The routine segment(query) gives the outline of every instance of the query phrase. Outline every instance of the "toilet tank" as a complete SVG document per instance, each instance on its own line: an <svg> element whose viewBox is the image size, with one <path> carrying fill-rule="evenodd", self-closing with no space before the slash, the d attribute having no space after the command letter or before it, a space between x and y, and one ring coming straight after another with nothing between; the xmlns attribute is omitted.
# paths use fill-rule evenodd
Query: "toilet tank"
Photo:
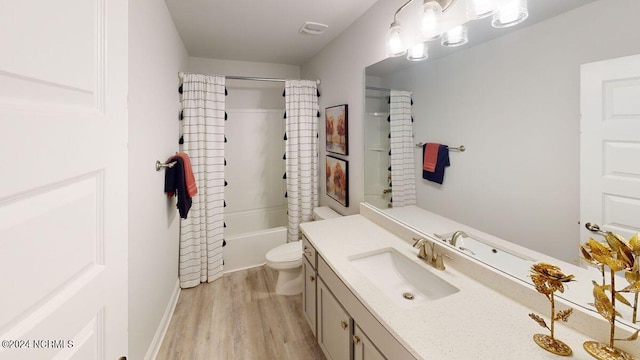
<svg viewBox="0 0 640 360"><path fill-rule="evenodd" d="M322 220L340 217L341 215L333 210L327 206L322 206L324 207L318 207L313 210L313 217L314 221Z"/></svg>

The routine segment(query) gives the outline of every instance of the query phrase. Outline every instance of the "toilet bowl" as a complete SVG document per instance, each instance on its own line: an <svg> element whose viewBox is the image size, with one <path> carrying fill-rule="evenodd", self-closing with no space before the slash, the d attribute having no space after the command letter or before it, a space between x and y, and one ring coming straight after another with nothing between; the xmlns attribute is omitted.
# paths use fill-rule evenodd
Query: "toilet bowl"
<svg viewBox="0 0 640 360"><path fill-rule="evenodd" d="M280 245L272 249L266 253L266 265L275 270L278 271L278 275L275 292L280 295L295 295L302 292L302 259L303 255L302 248L302 241L296 241ZM342 216L328 207L318 207L313 210L313 218L315 221L339 217Z"/></svg>

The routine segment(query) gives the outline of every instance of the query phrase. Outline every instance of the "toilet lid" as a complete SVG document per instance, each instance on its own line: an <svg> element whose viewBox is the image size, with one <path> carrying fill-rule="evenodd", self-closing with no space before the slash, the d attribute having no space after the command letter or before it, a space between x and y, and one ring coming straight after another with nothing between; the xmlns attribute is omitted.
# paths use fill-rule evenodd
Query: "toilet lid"
<svg viewBox="0 0 640 360"><path fill-rule="evenodd" d="M266 260L270 262L286 262L300 260L302 257L302 241L296 241L277 246L271 250L266 253Z"/></svg>

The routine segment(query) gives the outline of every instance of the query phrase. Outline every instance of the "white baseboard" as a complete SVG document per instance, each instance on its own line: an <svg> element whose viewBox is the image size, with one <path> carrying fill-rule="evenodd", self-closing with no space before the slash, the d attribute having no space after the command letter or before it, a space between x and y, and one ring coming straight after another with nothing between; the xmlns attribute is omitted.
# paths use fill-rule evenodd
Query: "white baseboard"
<svg viewBox="0 0 640 360"><path fill-rule="evenodd" d="M155 360L157 356L163 341L165 335L167 331L179 297L181 289L179 279L177 279L174 289L164 314L151 343L144 358L146 360Z"/></svg>
<svg viewBox="0 0 640 360"><path fill-rule="evenodd" d="M249 269L260 267L261 267L267 264L265 262L248 266L247 266L240 268L232 269L227 271L223 271L223 274L228 274Z"/></svg>

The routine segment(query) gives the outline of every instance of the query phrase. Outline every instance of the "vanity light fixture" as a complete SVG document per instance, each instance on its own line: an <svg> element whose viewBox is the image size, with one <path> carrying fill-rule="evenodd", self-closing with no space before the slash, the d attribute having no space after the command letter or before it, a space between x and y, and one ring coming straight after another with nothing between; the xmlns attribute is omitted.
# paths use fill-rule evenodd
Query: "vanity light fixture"
<svg viewBox="0 0 640 360"><path fill-rule="evenodd" d="M420 42L436 39L440 37L441 33L439 22L442 15L456 0L424 0L424 4L421 8L420 19L420 25L426 34L423 34ZM393 20L387 33L386 39L387 45L387 56L392 57L400 56L407 53L407 49L402 42L402 30L400 23L397 19L398 14L415 0L408 0L395 12Z"/></svg>
<svg viewBox="0 0 640 360"><path fill-rule="evenodd" d="M496 28L505 28L519 24L526 20L528 16L528 11L527 0L506 0L493 16L491 25Z"/></svg>
<svg viewBox="0 0 640 360"><path fill-rule="evenodd" d="M496 0L468 0L466 5L466 9L467 17L471 20L481 19L493 15L497 11Z"/></svg>
<svg viewBox="0 0 640 360"><path fill-rule="evenodd" d="M417 61L426 59L427 44L421 44L427 41L431 41L442 37L441 44L447 47L461 46L468 42L468 37L466 21L481 19L493 15L491 23L493 27L502 28L516 25L527 19L528 13L527 0L424 0L419 12L417 36L415 40L419 43L415 49L411 49L407 57L410 61ZM402 28L397 18L399 13L415 0L408 0L395 12L394 17L386 36L387 57L401 56L407 53L407 47L414 47L410 44L403 44ZM453 4L464 2L463 6L466 6L466 17L461 25L448 29L443 29L443 25L448 22L443 20L444 16ZM460 19L448 19L449 23L454 22L460 23ZM424 55L419 52L424 45Z"/></svg>
<svg viewBox="0 0 640 360"><path fill-rule="evenodd" d="M420 61L424 60L428 58L428 49L427 45L423 42L421 42L411 47L408 52L407 59L411 61Z"/></svg>
<svg viewBox="0 0 640 360"><path fill-rule="evenodd" d="M434 0L424 0L424 1L420 15L420 23L422 40L427 41L439 39L442 33L440 29L442 19L443 9L440 3Z"/></svg>
<svg viewBox="0 0 640 360"><path fill-rule="evenodd" d="M467 29L466 25L460 25L447 31L443 36L441 41L441 45L447 47L454 47L463 45L468 42Z"/></svg>

